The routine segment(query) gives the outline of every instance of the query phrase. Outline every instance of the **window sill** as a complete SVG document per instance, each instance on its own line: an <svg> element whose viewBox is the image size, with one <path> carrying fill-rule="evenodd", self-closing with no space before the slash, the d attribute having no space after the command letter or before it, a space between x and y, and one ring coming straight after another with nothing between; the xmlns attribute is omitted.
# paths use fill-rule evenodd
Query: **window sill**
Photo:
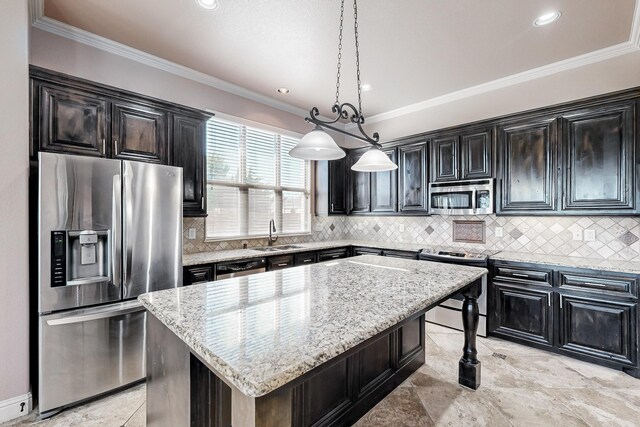
<svg viewBox="0 0 640 427"><path fill-rule="evenodd" d="M205 238L204 243L214 242L235 241L249 240L268 239L269 235L253 235L251 236L240 236L234 237L234 236L219 238ZM303 237L310 236L313 234L310 230L309 232L304 232L292 234L275 234L274 237L281 237L285 238L292 237Z"/></svg>

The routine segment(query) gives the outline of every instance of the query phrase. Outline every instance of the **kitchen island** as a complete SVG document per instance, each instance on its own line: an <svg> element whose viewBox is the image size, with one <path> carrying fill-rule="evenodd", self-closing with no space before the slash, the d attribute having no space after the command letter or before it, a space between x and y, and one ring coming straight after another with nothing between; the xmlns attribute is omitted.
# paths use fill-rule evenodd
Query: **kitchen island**
<svg viewBox="0 0 640 427"><path fill-rule="evenodd" d="M147 425L152 426L277 426L348 425L356 421L424 363L424 312L459 291L465 296L463 311L465 341L459 366L459 383L476 390L480 383L480 362L476 359L475 338L478 317L477 298L486 269L437 263L370 256L358 257L146 294L139 298L150 314L147 323Z"/></svg>

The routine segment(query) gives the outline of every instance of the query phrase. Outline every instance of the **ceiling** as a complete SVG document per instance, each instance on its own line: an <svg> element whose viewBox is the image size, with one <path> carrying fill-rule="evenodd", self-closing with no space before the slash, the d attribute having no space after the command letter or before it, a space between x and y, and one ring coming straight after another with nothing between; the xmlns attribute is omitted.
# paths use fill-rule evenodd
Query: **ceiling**
<svg viewBox="0 0 640 427"><path fill-rule="evenodd" d="M399 1L361 0L358 4L362 80L375 88L363 94L364 114L369 117L621 43L629 40L635 5L635 0L615 0L615 7L606 0L547 0L525 1L501 0L405 0ZM208 11L198 6L194 0L45 0L46 16L306 110L317 105L327 116L335 98L335 80L337 53L337 31L340 2L336 0L221 0L218 10ZM348 0L345 5L345 26L342 73L341 101L356 102L355 66L353 40L353 8ZM545 27L533 27L532 20L550 10L559 10L563 13L559 20ZM275 90L285 86L292 91L287 95L279 95Z"/></svg>

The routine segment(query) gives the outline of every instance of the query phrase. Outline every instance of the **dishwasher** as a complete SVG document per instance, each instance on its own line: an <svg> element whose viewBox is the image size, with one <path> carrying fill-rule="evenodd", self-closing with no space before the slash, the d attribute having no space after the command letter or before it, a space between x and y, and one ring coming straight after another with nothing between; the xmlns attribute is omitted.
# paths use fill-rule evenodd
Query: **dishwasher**
<svg viewBox="0 0 640 427"><path fill-rule="evenodd" d="M245 276L258 273L265 272L267 264L266 258L261 258L259 259L255 259L244 261L220 263L216 265L216 280L220 280L237 277Z"/></svg>

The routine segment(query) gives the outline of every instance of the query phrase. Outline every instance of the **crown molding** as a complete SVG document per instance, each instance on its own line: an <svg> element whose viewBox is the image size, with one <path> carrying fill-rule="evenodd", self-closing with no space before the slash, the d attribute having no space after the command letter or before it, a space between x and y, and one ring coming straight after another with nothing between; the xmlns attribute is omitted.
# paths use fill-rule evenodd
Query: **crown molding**
<svg viewBox="0 0 640 427"><path fill-rule="evenodd" d="M229 82L161 58L70 25L44 16L44 0L30 0L29 7L32 26L51 33L137 62L220 90L260 103L297 116L304 117L308 116L308 111Z"/></svg>
<svg viewBox="0 0 640 427"><path fill-rule="evenodd" d="M638 51L638 46L629 41L623 43L533 69L450 93L413 104L383 113L368 117L366 122L369 124L387 120L414 113L434 107L467 98L501 89L573 69L596 63ZM352 128L356 125L350 124L346 128Z"/></svg>
<svg viewBox="0 0 640 427"><path fill-rule="evenodd" d="M636 48L640 49L640 0L636 0L635 8L634 13L630 35L629 42L636 46Z"/></svg>

